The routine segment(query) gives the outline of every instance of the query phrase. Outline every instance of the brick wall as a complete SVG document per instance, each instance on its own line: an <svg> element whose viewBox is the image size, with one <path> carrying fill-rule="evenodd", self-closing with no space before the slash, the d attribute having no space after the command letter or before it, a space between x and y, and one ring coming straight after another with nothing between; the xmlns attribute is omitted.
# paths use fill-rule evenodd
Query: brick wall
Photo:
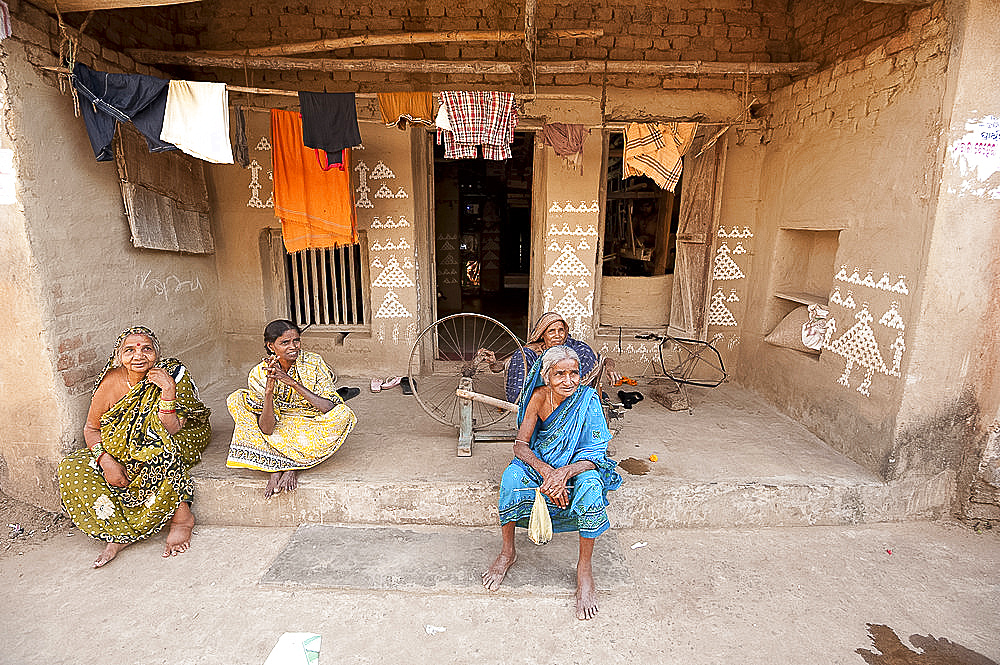
<svg viewBox="0 0 1000 665"><path fill-rule="evenodd" d="M925 14L930 10L920 9L914 12L913 8L905 5L885 4L860 0L812 0L793 3L792 14L793 23L791 56L793 60L818 62L822 68L840 60L849 59L886 42L907 28L909 13Z"/></svg>
<svg viewBox="0 0 1000 665"><path fill-rule="evenodd" d="M763 62L786 62L790 60L791 17L783 0L744 0L635 3L596 2L586 3L563 1L538 3L535 23L539 33L537 60L604 60ZM314 3L266 0L250 6L239 0L221 0L210 3L194 3L163 10L176 13L180 38L187 47L208 50L236 49L367 34L459 30L524 30L523 3L425 1L420 3L392 0L373 6L318 6ZM280 72L249 73L256 85L292 84L341 90L371 91L375 90L438 87L449 85L522 85L518 76L465 75ZM347 49L326 53L322 57L502 61L521 62L524 54L522 44L478 42ZM743 90L744 78L641 75L610 75L609 86L640 88ZM603 85L604 74L539 75L537 85ZM605 36L589 39L554 39L543 36L546 29L603 28ZM244 83L248 80L242 71L220 70L212 73L221 80ZM755 91L768 89L767 80L753 80Z"/></svg>
<svg viewBox="0 0 1000 665"><path fill-rule="evenodd" d="M876 123L879 112L891 104L896 96L905 89L919 71L920 76L942 76L947 68L950 38L949 27L942 14L943 1L939 0L932 5L907 13L904 28L886 40L876 40L869 50L843 59L774 93L766 110L768 124L777 139L795 134L799 128L817 126L845 127L855 131L861 122Z"/></svg>

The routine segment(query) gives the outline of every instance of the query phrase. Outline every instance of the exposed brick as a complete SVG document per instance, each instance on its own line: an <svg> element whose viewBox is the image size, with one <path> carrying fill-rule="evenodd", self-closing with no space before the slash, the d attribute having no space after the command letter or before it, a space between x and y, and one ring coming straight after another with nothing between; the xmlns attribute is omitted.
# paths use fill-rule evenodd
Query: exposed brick
<svg viewBox="0 0 1000 665"><path fill-rule="evenodd" d="M691 37L696 36L700 33L698 27L694 25L678 24L671 24L662 27L662 35L669 37L676 36L686 36Z"/></svg>
<svg viewBox="0 0 1000 665"><path fill-rule="evenodd" d="M665 89L694 89L698 87L698 79L693 77L664 77L661 87Z"/></svg>
<svg viewBox="0 0 1000 665"><path fill-rule="evenodd" d="M734 81L729 79L712 77L714 78L698 78L698 89L734 89Z"/></svg>

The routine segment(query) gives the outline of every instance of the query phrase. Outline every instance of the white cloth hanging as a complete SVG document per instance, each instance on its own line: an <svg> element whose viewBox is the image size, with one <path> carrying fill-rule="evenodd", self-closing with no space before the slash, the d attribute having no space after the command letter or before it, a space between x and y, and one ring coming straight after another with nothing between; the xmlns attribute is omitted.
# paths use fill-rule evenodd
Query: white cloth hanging
<svg viewBox="0 0 1000 665"><path fill-rule="evenodd" d="M162 130L159 138L175 145L183 152L208 162L224 164L234 164L232 147L230 142L228 92L224 83L182 81L170 80Z"/></svg>

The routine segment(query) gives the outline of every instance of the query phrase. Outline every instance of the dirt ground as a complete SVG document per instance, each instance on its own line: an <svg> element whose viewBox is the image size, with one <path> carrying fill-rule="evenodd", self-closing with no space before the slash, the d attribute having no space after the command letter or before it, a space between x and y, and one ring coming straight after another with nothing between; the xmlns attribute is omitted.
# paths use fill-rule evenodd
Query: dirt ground
<svg viewBox="0 0 1000 665"><path fill-rule="evenodd" d="M21 555L37 547L54 537L68 532L74 528L70 520L61 514L48 512L42 509L11 498L0 492L0 558Z"/></svg>

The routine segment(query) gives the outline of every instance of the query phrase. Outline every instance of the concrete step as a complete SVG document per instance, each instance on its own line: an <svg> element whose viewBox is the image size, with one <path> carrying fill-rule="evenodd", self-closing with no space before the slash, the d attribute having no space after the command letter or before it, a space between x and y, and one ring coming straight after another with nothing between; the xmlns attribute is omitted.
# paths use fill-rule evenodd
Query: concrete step
<svg viewBox="0 0 1000 665"><path fill-rule="evenodd" d="M633 528L837 525L935 518L947 507L952 478L946 475L899 483L886 483L821 442L802 427L747 391L727 385L693 394L694 414L668 411L649 399L629 410L609 448L626 482L610 496L609 515L615 527ZM498 479L511 458L511 443L476 443L472 457L456 458L457 433L427 416L413 398L396 391L366 392L350 402L360 422L337 455L315 468L300 473L299 489L264 500L261 496L267 474L224 467L233 425L223 404L213 404L215 436L202 462L193 470L196 486L195 511L200 523L239 526L286 526L305 523L346 524L496 526ZM344 383L363 386L362 379Z"/></svg>

